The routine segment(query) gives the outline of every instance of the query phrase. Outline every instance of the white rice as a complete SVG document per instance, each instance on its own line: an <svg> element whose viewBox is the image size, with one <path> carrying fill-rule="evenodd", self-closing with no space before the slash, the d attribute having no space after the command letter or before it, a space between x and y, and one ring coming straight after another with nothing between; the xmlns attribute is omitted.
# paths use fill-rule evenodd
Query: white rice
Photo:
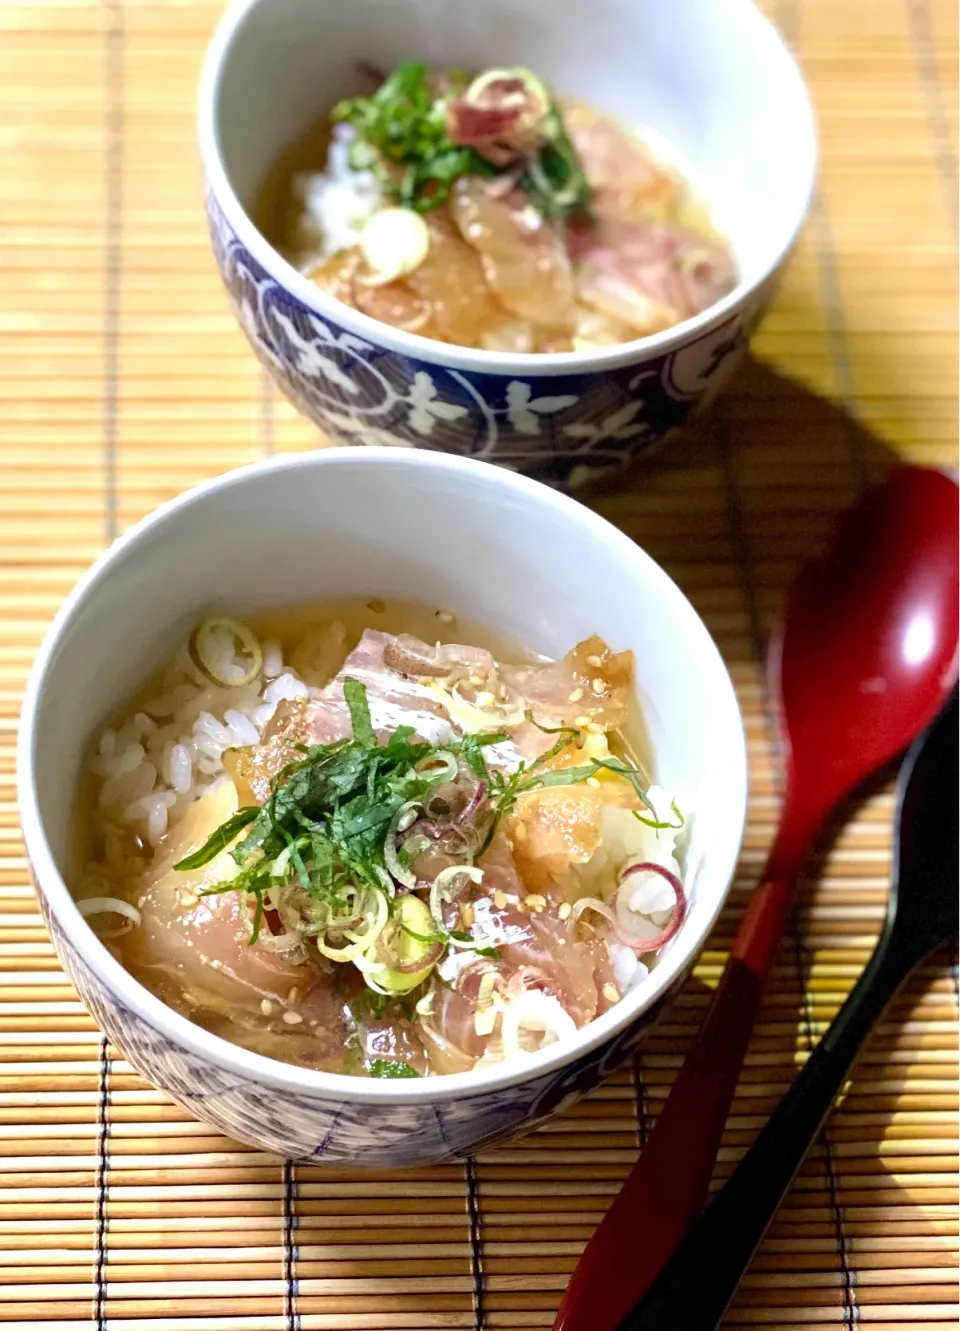
<svg viewBox="0 0 960 1331"><path fill-rule="evenodd" d="M622 997L642 982L649 973L649 968L632 949L612 938L608 938L607 943L615 984Z"/></svg>
<svg viewBox="0 0 960 1331"><path fill-rule="evenodd" d="M268 680L273 679L283 673L283 662L281 649L278 643L272 640L263 644L262 652L263 656L263 675Z"/></svg>
<svg viewBox="0 0 960 1331"><path fill-rule="evenodd" d="M349 165L348 154L355 132L352 126L341 124L333 128L325 171L299 173L294 179L293 188L302 208L299 230L303 253L299 257L299 265L304 272L313 268L316 263L356 244L363 226L383 202L381 187L372 172L355 170Z"/></svg>
<svg viewBox="0 0 960 1331"><path fill-rule="evenodd" d="M305 685L295 676L289 672L283 672L269 683L263 691L263 703L275 705L282 700L296 701L305 696L307 691Z"/></svg>
<svg viewBox="0 0 960 1331"><path fill-rule="evenodd" d="M97 803L111 826L129 830L154 847L191 804L212 790L225 773L223 757L226 750L258 744L280 701L313 697L319 691L307 686L285 667L279 643L265 643L263 675L245 685L219 687L200 677L183 645L161 677L160 692L144 701L130 719L101 733L90 768L100 780ZM222 672L228 675L231 662L225 658Z"/></svg>

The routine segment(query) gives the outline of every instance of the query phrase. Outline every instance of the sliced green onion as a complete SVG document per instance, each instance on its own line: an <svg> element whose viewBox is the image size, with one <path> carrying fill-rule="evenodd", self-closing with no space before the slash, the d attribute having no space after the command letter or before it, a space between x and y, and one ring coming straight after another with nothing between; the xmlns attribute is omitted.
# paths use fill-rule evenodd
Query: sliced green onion
<svg viewBox="0 0 960 1331"><path fill-rule="evenodd" d="M447 749L438 749L417 769L420 775L430 780L432 785L437 785L457 779L459 772L459 766L455 755Z"/></svg>
<svg viewBox="0 0 960 1331"><path fill-rule="evenodd" d="M356 279L361 285L374 286L389 283L412 272L422 264L430 251L430 232L421 215L407 207L387 207L375 212L362 227L357 242L370 271Z"/></svg>
<svg viewBox="0 0 960 1331"><path fill-rule="evenodd" d="M356 929L364 918L363 890L350 882L341 888L343 904L336 909L327 901L310 898L299 908L310 916L312 922L302 927L302 931L309 936L320 933L325 934L343 934L349 929Z"/></svg>
<svg viewBox="0 0 960 1331"><path fill-rule="evenodd" d="M342 963L351 962L356 962L368 945L368 941L365 937L338 948L331 948L319 934L315 940L317 950L324 956L333 961Z"/></svg>
<svg viewBox="0 0 960 1331"><path fill-rule="evenodd" d="M389 915L389 909L386 897L375 890L372 894L372 909L368 909L366 915L367 927L362 933L356 930L343 930L343 936L349 940L348 945L338 948L330 947L322 936L316 937L316 945L319 952L328 959L339 962L358 962L364 952L373 946L386 925Z"/></svg>
<svg viewBox="0 0 960 1331"><path fill-rule="evenodd" d="M410 800L401 805L397 810L389 824L383 848L384 861L388 871L393 878L409 889L416 888L416 876L411 869L402 864L397 854L396 838L399 833L408 829L415 820L416 812L421 808L420 801ZM410 817L413 812L414 818Z"/></svg>
<svg viewBox="0 0 960 1331"><path fill-rule="evenodd" d="M560 1003L558 999L539 990L533 989L524 992L507 1004L502 1016L501 1035L505 1057L509 1059L533 1052L528 1043L524 1043L521 1037L521 1031L527 1031L536 1042L532 1048L537 1049L575 1035L577 1029L576 1024Z"/></svg>
<svg viewBox="0 0 960 1331"><path fill-rule="evenodd" d="M241 687L249 683L259 675L262 665L262 649L251 628L243 622L228 615L206 618L196 628L190 639L189 650L196 663L213 682L223 687ZM218 640L225 634L230 636L234 650L234 661L224 661L218 650ZM227 667L232 666L239 673L227 672ZM245 658L247 664L242 664L237 658Z"/></svg>
<svg viewBox="0 0 960 1331"><path fill-rule="evenodd" d="M410 992L427 978L439 958L439 951L434 943L421 943L414 935L426 932L431 923L426 905L417 896L405 895L399 898L394 918L397 927L390 938L389 949L377 946L354 958L354 964L363 973L366 984L377 992L391 996L397 996ZM398 969L377 958L385 951L388 956L392 950L403 969ZM422 959L426 965L417 965Z"/></svg>
<svg viewBox="0 0 960 1331"><path fill-rule="evenodd" d="M396 883L386 871L378 865L372 865L372 871L377 878L388 900L392 900L396 894Z"/></svg>
<svg viewBox="0 0 960 1331"><path fill-rule="evenodd" d="M496 969L485 972L481 977L476 1002L474 1018L474 1029L479 1036L488 1036L492 1034L496 1024L499 1007L496 1001L495 990L500 977L499 973Z"/></svg>
<svg viewBox="0 0 960 1331"><path fill-rule="evenodd" d="M369 950L379 938L387 924L390 913L389 903L384 895L374 890L372 895L375 906L373 924L361 932L354 929L343 929L344 936L354 941L363 941Z"/></svg>
<svg viewBox="0 0 960 1331"><path fill-rule="evenodd" d="M130 928L138 926L141 922L141 914L137 908L124 900L116 897L96 897L76 902L79 912L86 918L101 914L112 914L120 916L129 922L128 924L101 936L111 937L128 932Z"/></svg>

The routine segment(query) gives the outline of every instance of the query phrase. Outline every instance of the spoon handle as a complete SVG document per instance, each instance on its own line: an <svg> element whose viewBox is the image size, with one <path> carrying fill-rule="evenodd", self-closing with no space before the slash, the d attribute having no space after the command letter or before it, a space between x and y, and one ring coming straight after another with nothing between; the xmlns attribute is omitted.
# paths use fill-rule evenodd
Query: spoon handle
<svg viewBox="0 0 960 1331"><path fill-rule="evenodd" d="M684 1331L713 1331L718 1326L759 1243L828 1114L869 1031L922 956L900 946L890 929L832 1024L760 1134L720 1192L649 1289L648 1294L618 1326L617 1331L657 1331L682 1327Z"/></svg>
<svg viewBox="0 0 960 1331"><path fill-rule="evenodd" d="M643 1295L701 1212L709 1187L724 1127L756 1018L763 987L790 903L792 881L769 879L755 891L736 938L731 955L707 1015L636 1164L591 1239L572 1276L554 1325L554 1331L610 1331Z"/></svg>

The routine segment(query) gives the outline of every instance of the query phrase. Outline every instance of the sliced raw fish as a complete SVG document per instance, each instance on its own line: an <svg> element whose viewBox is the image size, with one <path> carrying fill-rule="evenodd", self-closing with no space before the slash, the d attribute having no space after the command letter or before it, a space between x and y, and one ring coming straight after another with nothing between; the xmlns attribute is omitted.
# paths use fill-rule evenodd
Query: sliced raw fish
<svg viewBox="0 0 960 1331"><path fill-rule="evenodd" d="M626 221L644 220L653 215L666 216L676 203L683 186L676 174L655 160L624 124L586 104L574 102L565 108L566 125L594 194L592 205L595 216Z"/></svg>
<svg viewBox="0 0 960 1331"><path fill-rule="evenodd" d="M134 887L142 924L129 935L124 957L132 972L153 991L191 1017L213 1025L220 1018L238 1029L246 1027L297 1041L298 1051L289 1056L319 1063L336 1056L342 1047L343 1032L329 985L316 965L270 948L268 930L257 943L251 943L251 915L234 890L204 897L201 892L236 873L236 865L226 850L202 869L178 872L173 865L203 844L209 835L237 810L237 791L225 780L217 789L194 804L164 840L148 868Z"/></svg>
<svg viewBox="0 0 960 1331"><path fill-rule="evenodd" d="M519 191L497 198L480 178L464 177L457 182L450 200L451 213L465 241L479 253L486 279L503 306L514 315L542 327L569 331L573 326L574 305L573 276L562 230L533 209Z"/></svg>

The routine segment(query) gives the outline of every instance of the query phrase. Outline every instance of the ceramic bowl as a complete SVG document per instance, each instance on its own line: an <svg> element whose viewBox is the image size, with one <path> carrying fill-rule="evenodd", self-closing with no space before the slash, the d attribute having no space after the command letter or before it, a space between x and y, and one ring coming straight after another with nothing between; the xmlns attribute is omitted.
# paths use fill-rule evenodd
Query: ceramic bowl
<svg viewBox="0 0 960 1331"><path fill-rule="evenodd" d="M282 457L219 477L171 502L128 532L86 574L63 606L36 660L22 712L18 773L21 819L40 902L61 962L99 1025L141 1073L196 1116L235 1138L293 1158L381 1168L409 1167L459 1155L530 1127L589 1089L631 1049L689 971L724 900L737 857L746 808L745 745L736 699L722 660L700 619L668 576L633 542L574 500L509 471L433 452L339 449ZM690 813L685 875L690 898L689 919L644 983L570 1040L509 1065L419 1081L376 1081L297 1068L235 1047L173 1012L122 968L82 918L68 890L73 802L90 740L175 648L199 617L215 608L240 612L359 595L413 599L467 615L544 654L558 655L592 632L635 654L637 695L650 739L655 779L677 793Z"/></svg>
<svg viewBox="0 0 960 1331"><path fill-rule="evenodd" d="M337 442L425 447L492 461L556 484L573 485L655 444L719 388L743 354L805 215L815 174L815 132L807 93L792 58L776 32L749 0L486 0L237 0L226 13L209 50L201 83L199 127L213 249L237 316L259 358L296 406ZM457 66L529 65L565 94L586 99L631 123L650 128L674 146L712 206L716 222L732 242L742 280L713 308L673 329L610 349L549 355L507 354L459 348L386 326L333 300L295 270L260 235L246 212L271 162L313 120L356 87L354 70L361 59L385 69L413 57Z"/></svg>

